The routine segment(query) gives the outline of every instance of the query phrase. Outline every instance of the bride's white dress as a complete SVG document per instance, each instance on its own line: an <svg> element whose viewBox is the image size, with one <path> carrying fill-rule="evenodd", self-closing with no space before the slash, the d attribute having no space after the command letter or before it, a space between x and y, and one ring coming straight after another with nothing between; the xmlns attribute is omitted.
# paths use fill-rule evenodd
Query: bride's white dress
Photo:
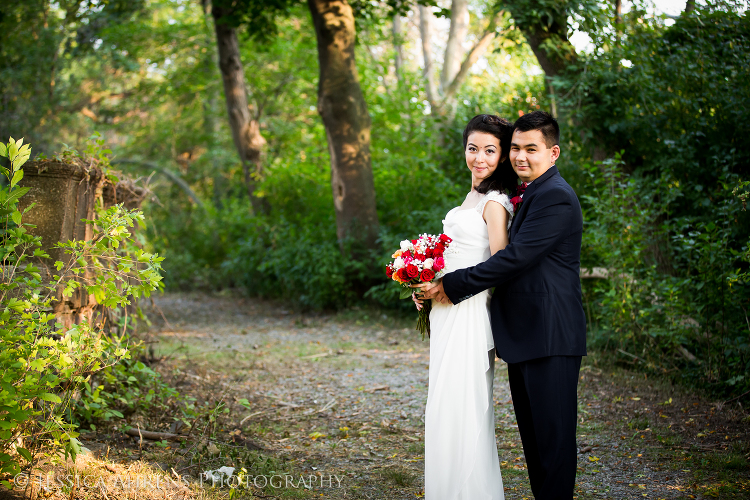
<svg viewBox="0 0 750 500"><path fill-rule="evenodd" d="M425 500L503 500L504 495L494 430L493 384L495 352L489 317L489 292L485 291L455 305L443 305L433 301L430 317L431 330L430 345L429 383L425 420ZM489 201L499 202L513 215L512 205L507 195L492 190L484 196L476 207L468 209L454 208L445 216L443 232L452 238L451 249L445 256L446 270L450 271L473 266L488 259L491 255L487 227L483 217L483 210Z"/></svg>

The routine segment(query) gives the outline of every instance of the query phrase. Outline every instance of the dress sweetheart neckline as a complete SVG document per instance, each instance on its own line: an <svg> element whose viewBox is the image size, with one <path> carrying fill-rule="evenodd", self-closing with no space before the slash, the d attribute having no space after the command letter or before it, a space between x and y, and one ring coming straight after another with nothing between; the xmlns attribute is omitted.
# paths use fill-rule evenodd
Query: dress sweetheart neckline
<svg viewBox="0 0 750 500"><path fill-rule="evenodd" d="M464 212L473 212L483 217L476 209L476 206L471 208L465 209L461 209L459 205L450 210L446 216L449 214L453 213Z"/></svg>

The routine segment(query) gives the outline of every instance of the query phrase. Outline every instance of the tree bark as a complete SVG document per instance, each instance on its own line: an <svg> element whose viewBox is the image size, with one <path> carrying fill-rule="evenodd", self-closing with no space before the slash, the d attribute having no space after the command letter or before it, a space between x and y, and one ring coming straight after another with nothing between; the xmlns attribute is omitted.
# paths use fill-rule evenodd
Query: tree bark
<svg viewBox="0 0 750 500"><path fill-rule="evenodd" d="M222 7L215 5L212 8L219 55L219 66L221 71L230 125L234 143L239 155L243 168L245 183L252 206L255 213L264 213L264 205L262 200L254 195L257 179L262 173L262 152L267 142L260 133L260 125L256 117L252 116L249 109L244 76L244 70L241 60L236 30L221 20L228 12Z"/></svg>
<svg viewBox="0 0 750 500"><path fill-rule="evenodd" d="M459 71L465 52L463 47L463 43L466 38L468 33L469 21L468 0L452 0L451 11L451 20L449 32L449 36L445 52L444 62L441 74L440 85L441 92L444 94Z"/></svg>
<svg viewBox="0 0 750 500"><path fill-rule="evenodd" d="M394 62L395 68L395 72L398 82L401 82L402 78L401 74L403 65L403 35L401 17L397 12L393 17L392 26L392 33L394 42L395 58Z"/></svg>
<svg viewBox="0 0 750 500"><path fill-rule="evenodd" d="M554 77L563 72L567 66L577 60L577 55L567 36L567 20L565 16L560 16L548 27L526 25L520 27L539 63L547 77ZM553 44L558 47L556 51L548 51L545 47L545 42Z"/></svg>
<svg viewBox="0 0 750 500"><path fill-rule="evenodd" d="M690 13L694 11L695 9L695 0L687 0L685 10L684 12L686 13Z"/></svg>
<svg viewBox="0 0 750 500"><path fill-rule="evenodd" d="M318 111L324 123L329 147L331 166L331 178L337 226L337 234L343 252L345 239L349 238L366 249L375 247L378 234L378 222L370 149L370 130L371 122L359 81L354 52L356 35L352 9L346 0L308 0L317 38L319 65Z"/></svg>
<svg viewBox="0 0 750 500"><path fill-rule="evenodd" d="M420 21L420 33L422 45L424 64L423 74L425 79L425 88L428 100L433 108L437 105L438 99L438 94L434 71L434 57L431 40L432 32L432 20L433 16L426 6L419 5Z"/></svg>

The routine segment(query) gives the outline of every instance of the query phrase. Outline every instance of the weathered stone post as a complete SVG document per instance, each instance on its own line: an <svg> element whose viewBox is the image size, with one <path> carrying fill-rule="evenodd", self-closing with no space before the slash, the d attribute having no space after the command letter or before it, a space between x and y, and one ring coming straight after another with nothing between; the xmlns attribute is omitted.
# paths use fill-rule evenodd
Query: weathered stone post
<svg viewBox="0 0 750 500"><path fill-rule="evenodd" d="M71 240L84 240L91 239L93 235L92 227L81 219L93 220L97 199L101 197L105 177L100 169L94 166L87 167L83 162L65 163L53 160L30 161L23 166L24 176L19 185L31 189L20 201L21 211L35 202L35 207L24 215L25 222L35 225L29 232L42 238L42 249L50 255L51 261L39 263L43 278L48 281L54 272L53 263L61 260L66 266L71 258L61 249L54 248L55 244ZM78 323L85 318L90 321L96 304L94 298L78 287L71 297L63 299L60 291L54 306L54 313L65 328Z"/></svg>

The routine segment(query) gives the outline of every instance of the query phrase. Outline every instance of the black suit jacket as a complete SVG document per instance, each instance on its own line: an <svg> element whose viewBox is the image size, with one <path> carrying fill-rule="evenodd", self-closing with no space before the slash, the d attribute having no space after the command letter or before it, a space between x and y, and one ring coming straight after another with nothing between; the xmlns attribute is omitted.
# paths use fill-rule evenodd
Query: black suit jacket
<svg viewBox="0 0 750 500"><path fill-rule="evenodd" d="M576 194L560 175L555 165L526 188L522 203L513 220L509 235L509 244L486 261L476 266L449 273L443 277L444 290L454 305L490 287L496 287L490 306L491 322L497 355L510 364L548 356L586 356L586 321L582 304L579 272L582 231L582 213Z"/></svg>

